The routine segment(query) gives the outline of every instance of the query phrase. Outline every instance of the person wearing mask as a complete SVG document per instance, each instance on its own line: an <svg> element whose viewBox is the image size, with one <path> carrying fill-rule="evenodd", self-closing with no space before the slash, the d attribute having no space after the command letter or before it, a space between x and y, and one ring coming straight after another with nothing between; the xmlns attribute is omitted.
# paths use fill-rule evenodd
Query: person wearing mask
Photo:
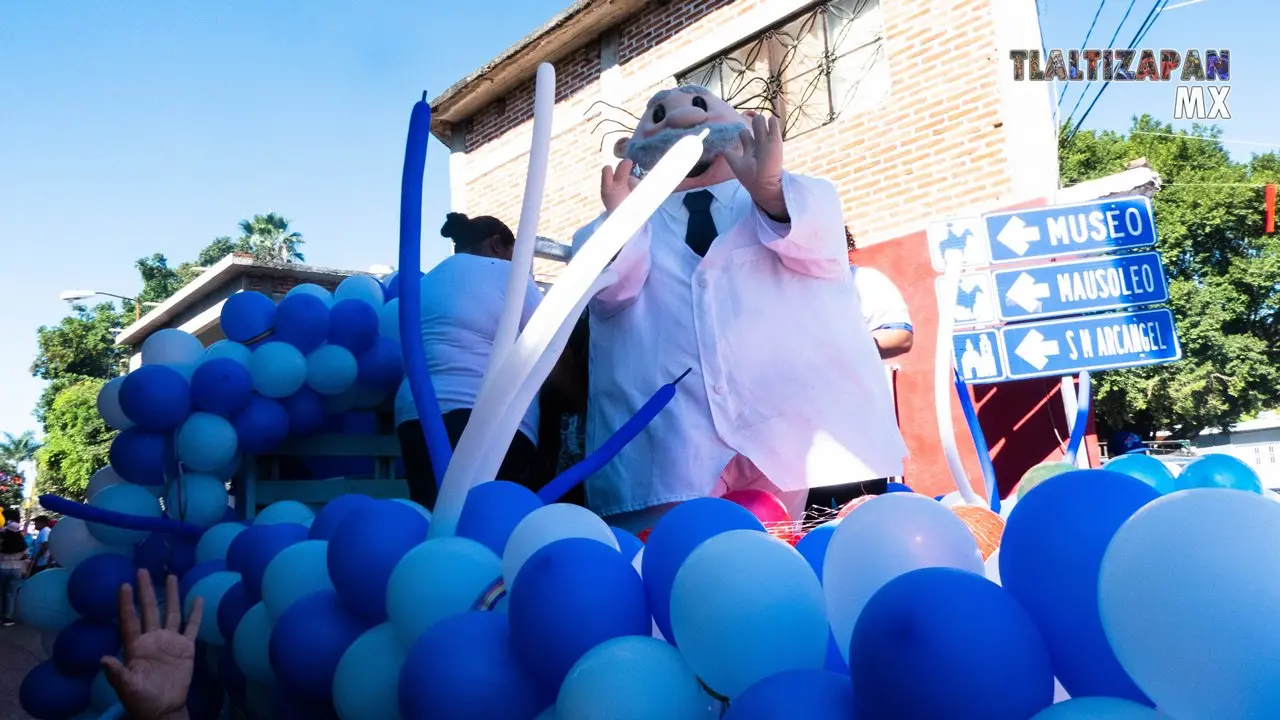
<svg viewBox="0 0 1280 720"><path fill-rule="evenodd" d="M29 575L35 575L51 566L52 559L48 544L48 540L51 530L51 519L47 516L42 515L35 518L32 522L37 532L31 551L31 558Z"/></svg>
<svg viewBox="0 0 1280 720"><path fill-rule="evenodd" d="M488 215L472 218L460 213L449 213L440 234L454 241L455 254L442 261L421 279L421 329L427 364L451 444L456 447L467 424L488 370L493 343L505 303L515 241L514 233L501 221ZM406 379L395 398L395 419L412 500L433 510L438 490L419 417ZM535 399L528 409L502 463L497 478L533 486L529 471L535 456L539 425L539 401ZM542 296L531 275L526 286L520 323L521 330L537 308ZM561 371L553 371L550 383L556 383Z"/></svg>
<svg viewBox="0 0 1280 720"><path fill-rule="evenodd" d="M28 568L28 548L25 536L19 524L11 521L0 530L0 627L10 627L16 623L16 602L18 590Z"/></svg>

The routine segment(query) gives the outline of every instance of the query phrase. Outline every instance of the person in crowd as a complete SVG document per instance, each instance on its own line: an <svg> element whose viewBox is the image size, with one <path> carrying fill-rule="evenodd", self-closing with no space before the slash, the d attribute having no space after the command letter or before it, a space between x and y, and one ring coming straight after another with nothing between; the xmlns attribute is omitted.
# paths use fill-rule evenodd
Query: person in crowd
<svg viewBox="0 0 1280 720"><path fill-rule="evenodd" d="M904 355L910 351L913 345L913 327L905 299L895 284L882 272L872 267L850 264L854 280L854 286L859 298L863 319L869 330L882 359L887 360ZM856 245L851 233L845 228L848 251L856 251Z"/></svg>
<svg viewBox="0 0 1280 720"><path fill-rule="evenodd" d="M614 281L590 302L588 447L594 449L636 412L654 391L691 368L672 403L608 466L587 481L590 507L624 529L645 529L678 501L753 487L773 492L799 517L810 490L899 475L906 451L895 420L892 399L871 333L861 323L850 329L849 318L862 316L844 241L841 203L831 183L784 172L781 124L760 115L745 117L703 87L685 86L656 93L647 105L633 135L614 145L621 164L602 171L603 215L574 236L578 248L623 201L644 174L682 137L707 132L702 160L611 263Z"/></svg>
<svg viewBox="0 0 1280 720"><path fill-rule="evenodd" d="M195 597L184 629L178 579L172 574L166 578L163 622L149 571L141 568L137 574L137 592L128 584L122 585L118 593L119 626L124 654L124 662L112 655L101 658L103 673L116 692L127 717L133 720L184 720L188 719L187 700L194 670L197 636L203 613L203 597ZM141 614L135 607L135 596Z"/></svg>
<svg viewBox="0 0 1280 720"><path fill-rule="evenodd" d="M440 234L453 240L455 252L426 274L421 281L421 325L427 363L451 444L457 445L470 417L487 371L497 328L505 303L515 239L513 232L501 221L488 215L472 218L460 213L449 213ZM437 485L416 407L406 379L395 398L395 419L412 500L433 510L437 494ZM537 487L529 474L539 435L539 401L529 407L502 463L498 478ZM541 293L531 275L526 287L520 325L521 329L539 305ZM548 383L556 384L564 371L557 367Z"/></svg>
<svg viewBox="0 0 1280 720"><path fill-rule="evenodd" d="M29 575L35 575L52 566L53 559L48 546L48 540L51 530L51 518L41 515L33 519L32 523L37 532L31 550L31 559L29 569Z"/></svg>
<svg viewBox="0 0 1280 720"><path fill-rule="evenodd" d="M19 587L26 574L28 566L28 548L25 536L20 525L16 522L8 522L0 532L0 627L9 627L16 623L16 600Z"/></svg>

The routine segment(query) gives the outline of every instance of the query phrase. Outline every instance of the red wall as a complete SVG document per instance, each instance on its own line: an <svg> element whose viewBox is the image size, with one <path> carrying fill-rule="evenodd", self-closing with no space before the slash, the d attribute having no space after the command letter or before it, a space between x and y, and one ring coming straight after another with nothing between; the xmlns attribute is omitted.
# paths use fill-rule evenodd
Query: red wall
<svg viewBox="0 0 1280 720"><path fill-rule="evenodd" d="M906 464L906 481L920 492L934 497L956 489L944 460L934 408L934 366L938 321L934 281L937 275L930 263L924 230L850 252L851 263L877 268L891 278L903 293L911 314L915 336L912 352L893 361L901 366L897 388L900 424L910 454ZM1042 462L1061 459L1069 436L1058 378L973 386L972 393L985 439L988 443L1002 496L1007 494L1029 468ZM981 472L972 438L965 422L958 398L952 393L952 419L965 471L976 490L982 488ZM1092 464L1097 467L1099 453L1091 415L1085 440ZM1038 201L1016 207L1040 206L1047 203Z"/></svg>

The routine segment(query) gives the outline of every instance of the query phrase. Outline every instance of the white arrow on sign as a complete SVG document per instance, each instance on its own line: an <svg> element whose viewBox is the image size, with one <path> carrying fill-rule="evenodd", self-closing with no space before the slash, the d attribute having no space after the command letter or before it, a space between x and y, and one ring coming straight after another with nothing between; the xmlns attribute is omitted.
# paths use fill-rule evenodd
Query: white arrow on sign
<svg viewBox="0 0 1280 720"><path fill-rule="evenodd" d="M1036 227L1027 225L1020 217L1014 215L997 235L997 241L1004 245L1016 254L1020 256L1024 255L1029 248L1030 243L1040 241L1040 230Z"/></svg>
<svg viewBox="0 0 1280 720"><path fill-rule="evenodd" d="M1047 340L1038 330L1030 330L1015 350L1015 354L1031 365L1038 371L1043 370L1047 364L1049 357L1058 355L1060 351L1059 342L1052 340Z"/></svg>
<svg viewBox="0 0 1280 720"><path fill-rule="evenodd" d="M1030 275L1024 272L1018 276L1006 295L1007 300L1016 304L1028 312L1037 312L1040 308L1043 300L1049 296L1050 290L1048 283L1039 283Z"/></svg>

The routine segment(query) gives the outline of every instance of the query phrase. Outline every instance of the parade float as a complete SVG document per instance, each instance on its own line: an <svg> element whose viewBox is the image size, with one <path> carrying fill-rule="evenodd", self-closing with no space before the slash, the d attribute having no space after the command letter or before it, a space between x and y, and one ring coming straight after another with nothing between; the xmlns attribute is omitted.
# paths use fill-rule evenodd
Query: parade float
<svg viewBox="0 0 1280 720"><path fill-rule="evenodd" d="M430 108L419 102L411 120L403 180L400 279L349 278L333 293L304 285L277 302L251 291L233 296L221 311L226 340L208 348L178 330L157 332L142 346L142 366L105 386L99 412L120 433L84 504L45 495L42 505L63 515L48 542L61 566L30 578L19 600L22 620L45 632L51 656L22 681L21 704L39 720L120 716L117 700L99 669L99 658L120 653L116 593L139 570L180 577L183 609L204 598L189 709L191 718L488 718L584 720L810 718L1217 720L1280 717L1280 621L1265 609L1280 598L1280 505L1265 496L1249 467L1222 455L1190 463L1176 478L1152 457L1127 456L1102 469L1036 467L1005 506L975 490L955 461L955 496L931 499L895 482L887 495L857 501L815 523L788 517L778 502L756 494L692 500L675 507L641 538L611 527L587 509L555 501L609 460L677 391L668 384L600 450L537 493L494 478L504 449L608 264L702 154L698 137L682 139L575 257L522 332L516 332L520 295L511 292L485 386L460 444L450 449L426 369L417 317L421 189ZM343 416L384 402L407 374L441 485L434 516L409 502L350 492L320 501L228 507L228 482L247 483L245 469L292 438L332 431ZM554 78L548 65L538 75L534 147L512 274L527 272L546 170ZM974 416L963 379L951 369L950 323L943 322L945 373L939 373L939 408L958 389L968 417ZM956 453L949 412L939 412L943 445ZM981 428L969 426L983 456Z"/></svg>

